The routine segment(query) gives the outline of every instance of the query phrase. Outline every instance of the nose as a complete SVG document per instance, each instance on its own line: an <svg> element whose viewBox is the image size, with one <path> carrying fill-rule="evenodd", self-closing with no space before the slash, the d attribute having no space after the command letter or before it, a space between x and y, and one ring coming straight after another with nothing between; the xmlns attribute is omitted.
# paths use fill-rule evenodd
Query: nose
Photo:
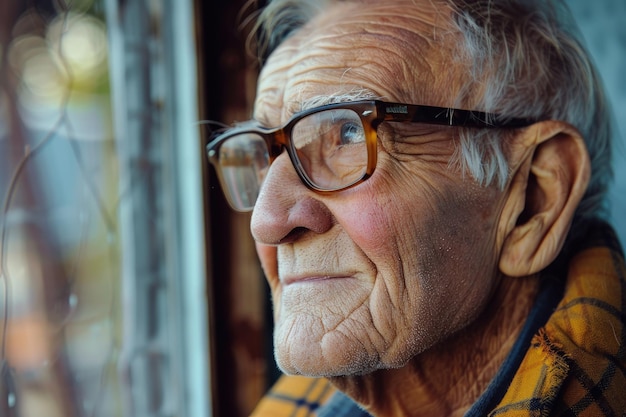
<svg viewBox="0 0 626 417"><path fill-rule="evenodd" d="M321 201L323 197L308 189L301 181L287 154L283 152L271 165L259 194L252 214L251 225L252 236L257 243L267 245L277 245L294 241L306 233L323 233L330 229L333 224L332 215L328 207Z"/></svg>

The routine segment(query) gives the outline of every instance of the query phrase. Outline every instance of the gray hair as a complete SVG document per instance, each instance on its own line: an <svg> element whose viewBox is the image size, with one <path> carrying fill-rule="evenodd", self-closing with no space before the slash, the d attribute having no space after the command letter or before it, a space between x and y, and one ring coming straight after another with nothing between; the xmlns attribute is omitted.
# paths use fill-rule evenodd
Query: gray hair
<svg viewBox="0 0 626 417"><path fill-rule="evenodd" d="M574 232L583 219L605 215L605 200L608 186L613 176L611 161L612 122L603 86L578 33L570 12L560 0L447 0L456 11L455 22L465 41L464 48L459 48L470 59L470 80L481 85L483 90L477 105L488 111L494 111L512 116L566 121L576 127L584 138L591 160L591 173L590 184L576 212L573 226ZM463 160L468 169L479 181L491 180L483 174L494 172L499 180L505 175L501 141L486 137L476 141L476 135L462 135ZM470 86L465 94L472 94ZM483 131L478 136L486 136Z"/></svg>
<svg viewBox="0 0 626 417"><path fill-rule="evenodd" d="M570 123L580 131L585 140L591 159L592 172L589 186L575 214L573 231L582 219L604 215L604 202L608 186L613 176L611 166L611 119L602 84L576 29L570 12L560 0L440 0L454 11L453 22L462 39L454 59L468 68L467 83L455 103L471 103L483 111L500 113L506 116L560 120ZM457 159L467 172L483 185L497 184L503 188L510 174L502 144L506 138L507 132L461 130ZM305 24L327 5L337 0L314 1L304 0L273 0L262 12L257 22L259 56L263 60L292 33Z"/></svg>

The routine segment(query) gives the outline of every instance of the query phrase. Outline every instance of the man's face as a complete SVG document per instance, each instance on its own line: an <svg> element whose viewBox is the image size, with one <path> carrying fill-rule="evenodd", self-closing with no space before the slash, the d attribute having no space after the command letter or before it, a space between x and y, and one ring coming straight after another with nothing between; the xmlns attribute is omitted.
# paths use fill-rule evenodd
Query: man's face
<svg viewBox="0 0 626 417"><path fill-rule="evenodd" d="M278 364L285 372L329 376L360 374L383 368L402 366L415 355L443 341L446 337L470 323L485 305L498 281L497 262L500 237L496 231L503 198L495 188L481 187L449 163L455 151L453 130L439 127L383 124L379 129L378 165L372 177L356 187L334 194L319 195L303 186L285 152L272 164L253 213L251 229L272 291L275 314L274 340ZM429 1L418 8L410 1L351 5L340 2L282 45L272 54L260 78L254 117L266 126L281 126L307 99L366 90L385 100L421 104L452 106L460 79L453 71L445 10L433 11Z"/></svg>

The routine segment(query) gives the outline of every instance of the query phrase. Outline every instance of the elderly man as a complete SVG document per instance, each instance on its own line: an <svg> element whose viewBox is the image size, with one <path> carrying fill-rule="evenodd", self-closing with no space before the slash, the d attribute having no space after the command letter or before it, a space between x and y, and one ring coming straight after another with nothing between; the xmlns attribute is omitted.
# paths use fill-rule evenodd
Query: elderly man
<svg viewBox="0 0 626 417"><path fill-rule="evenodd" d="M253 210L251 229L273 297L275 358L286 375L259 405L255 415L382 416L586 415L622 416L626 411L626 286L623 254L609 226L601 221L604 195L611 175L609 118L600 83L586 53L574 36L564 8L552 1L476 0L274 0L262 12L258 23L261 55L266 58L259 80L253 120L218 134L206 147L231 205L240 211Z"/></svg>

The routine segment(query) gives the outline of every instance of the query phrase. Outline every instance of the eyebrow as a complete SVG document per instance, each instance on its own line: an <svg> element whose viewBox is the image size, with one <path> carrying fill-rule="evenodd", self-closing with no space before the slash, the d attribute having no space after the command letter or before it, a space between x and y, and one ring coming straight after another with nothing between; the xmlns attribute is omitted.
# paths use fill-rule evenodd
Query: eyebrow
<svg viewBox="0 0 626 417"><path fill-rule="evenodd" d="M351 90L346 92L336 93L329 95L320 95L307 98L299 103L299 108L295 113L330 104L351 102L365 100L381 100L383 97L374 93L373 91L365 88Z"/></svg>
<svg viewBox="0 0 626 417"><path fill-rule="evenodd" d="M330 104L343 103L365 100L382 100L384 97L377 94L371 90L366 88L357 88L344 92L339 92L328 95L315 95L301 101L292 101L287 104L290 117L300 112L312 109ZM265 126L270 126L263 121L268 119L264 113L259 113L259 115L248 121L237 123L237 126L244 125L250 123Z"/></svg>

